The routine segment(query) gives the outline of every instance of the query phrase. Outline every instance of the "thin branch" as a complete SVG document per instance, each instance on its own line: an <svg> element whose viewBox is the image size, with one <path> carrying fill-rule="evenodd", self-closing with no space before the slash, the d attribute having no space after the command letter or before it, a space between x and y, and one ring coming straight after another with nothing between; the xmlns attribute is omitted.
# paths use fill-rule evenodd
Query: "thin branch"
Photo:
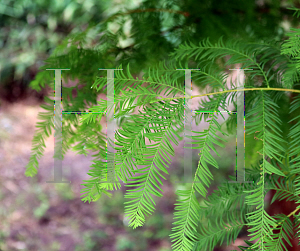
<svg viewBox="0 0 300 251"><path fill-rule="evenodd" d="M244 91L259 90L271 90L284 91L288 91L293 92L300 93L300 90L291 89L277 88L248 88L246 89L236 89L228 90L217 92L205 94L198 95L192 96L190 97L192 98L206 96L217 94L225 93L230 92ZM184 97L175 97L171 98L165 98L157 100L150 102L151 103L163 100L172 99L177 99L186 98Z"/></svg>

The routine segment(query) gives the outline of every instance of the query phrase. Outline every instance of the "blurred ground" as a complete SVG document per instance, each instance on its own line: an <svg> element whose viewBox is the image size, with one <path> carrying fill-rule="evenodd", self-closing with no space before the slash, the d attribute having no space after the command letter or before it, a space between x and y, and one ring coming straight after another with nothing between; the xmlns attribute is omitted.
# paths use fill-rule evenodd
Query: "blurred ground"
<svg viewBox="0 0 300 251"><path fill-rule="evenodd" d="M163 191L164 198L157 201L157 208L153 216L148 218L144 227L133 230L127 227L124 217L124 187L115 193L111 200L105 196L95 203L83 203L80 198L80 193L82 180L89 179L87 173L90 168L92 158L78 155L72 152L67 153L63 162L63 171L70 184L50 184L45 182L53 179L53 162L54 139L53 134L46 142L46 149L44 155L39 162L39 171L36 177L30 178L24 176L25 166L29 160L38 112L43 111L34 99L28 99L17 103L11 104L1 103L0 110L0 182L1 186L0 195L0 249L4 251L25 250L31 251L52 250L71 251L92 250L115 251L134 250L164 251L171 250L171 244L169 236L172 227L175 198L174 188L169 178L164 182ZM182 150L182 141L176 149L176 157L172 163L172 175L180 175ZM237 245L244 245L243 241L238 238L234 245L226 248L216 248L215 251L237 249ZM217 188L213 186L210 191Z"/></svg>

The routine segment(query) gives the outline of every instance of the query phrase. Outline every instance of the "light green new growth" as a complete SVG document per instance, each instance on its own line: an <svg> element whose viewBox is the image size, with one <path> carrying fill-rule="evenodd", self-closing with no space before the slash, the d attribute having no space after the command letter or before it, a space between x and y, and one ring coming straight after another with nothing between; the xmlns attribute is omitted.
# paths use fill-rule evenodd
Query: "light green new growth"
<svg viewBox="0 0 300 251"><path fill-rule="evenodd" d="M247 180L255 183L236 184L227 182L211 195L207 197L207 190L213 178L208 166L219 167L211 152L216 152L214 145L224 146L220 141L226 141L216 133L225 135L216 119L216 112L204 115L209 126L207 130L196 132L192 139L200 153L199 161L191 184L184 190L175 191L178 197L174 215L174 225L171 236L173 251L203 250L208 251L224 241L229 244L236 239L243 226L248 225L250 241L244 241L252 247L240 247L241 250L285 250L282 240L291 238L293 226L298 228L297 238L300 236L299 218L300 204L300 90L296 88L299 81L300 57L300 29L294 29L280 49L276 44L257 44L234 41L224 42L222 38L214 45L207 39L198 45L190 44L181 45L171 56L173 62L168 65L161 63L158 67L145 73L142 80L132 77L128 66L126 71L115 71L114 83L116 112L115 118L126 118L116 133L115 180L111 183L107 182L107 171L105 137L101 132L100 120L104 114L83 114L80 121L77 115L63 115L64 154L72 143L78 143L73 149L85 155L89 149L96 151L89 175L93 178L85 181L82 201L97 201L103 193L110 195L110 191L120 188L123 181L127 187L125 213L129 220L129 226L134 228L145 225L146 217L155 211L154 197L163 197L161 187L168 174L170 155L174 155L174 149L171 142L177 145L184 128L184 90L180 84L184 78L184 72L174 70L188 68L187 62L183 68L181 62L192 57L200 70L192 72L193 81L197 81L204 87L208 85L212 88L211 93L191 97L208 96L209 99L200 103L202 111L218 111L220 106L227 111L226 98L235 99L236 89L227 89L225 84L227 76L217 67L216 60L228 55L232 56L225 65L242 64L242 68L250 68L254 70L248 72L244 90L246 97L246 139L259 139L256 147L261 158L256 165L249 167L246 162ZM47 106L43 107L50 112L40 117L45 121L40 124L33 141L32 155L26 169L26 176L35 176L38 167L37 160L41 155L44 147L43 138L51 133L53 121L53 104L50 99ZM287 198L299 204L296 210L289 215L271 216L266 212L264 198L269 189L276 189L275 199L281 200ZM110 108L104 99L90 109L83 101L84 96L77 95L74 109L79 110L106 111ZM86 90L104 91L107 83L106 77L99 77ZM288 102L288 98L284 91L297 94L288 110L282 110L281 104ZM203 195L206 206L201 206L195 194ZM203 113L193 117L197 124L203 118ZM200 223L205 218L210 219L207 227ZM129 113L136 107L140 107L139 114ZM226 124L232 127L233 120L230 116ZM70 125L74 125L77 131L72 131ZM281 231L277 234L273 233L274 228ZM293 214L296 220L288 219ZM147 87L142 87L141 83L147 83ZM70 89L62 87L65 93ZM151 143L146 145L146 139Z"/></svg>

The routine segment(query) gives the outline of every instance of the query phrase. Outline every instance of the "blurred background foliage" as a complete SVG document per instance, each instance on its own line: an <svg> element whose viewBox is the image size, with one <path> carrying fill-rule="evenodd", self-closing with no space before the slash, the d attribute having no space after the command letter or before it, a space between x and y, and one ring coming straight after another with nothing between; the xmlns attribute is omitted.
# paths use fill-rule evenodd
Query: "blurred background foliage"
<svg viewBox="0 0 300 251"><path fill-rule="evenodd" d="M46 83L52 82L52 75L43 69L53 67L71 68L70 72L62 74L66 77L78 78L84 82L93 82L95 75L103 74L98 72L98 68L115 68L121 64L126 65L130 63L132 72L137 74L146 69L155 65L163 59L167 60L169 55L178 45L189 41L196 43L205 38L209 37L211 42L215 42L221 37L262 41L270 39L280 41L288 29L298 25L296 17L293 17L293 11L286 8L300 5L299 1L287 0L252 1L228 0L223 1L211 0L200 1L190 0L162 0L138 1L130 0L112 1L80 0L56 1L4 0L0 2L0 45L1 97L12 102L26 96L29 83L33 80L31 87L39 91L39 86L44 87Z"/></svg>
<svg viewBox="0 0 300 251"><path fill-rule="evenodd" d="M0 41L1 55L0 59L1 73L1 97L6 99L12 102L24 97L24 95L29 84L34 78L40 66L44 65L44 61L51 55L55 47L61 43L66 37L72 33L85 29L89 23L99 23L103 18L103 12L110 1L98 1L94 0L76 1L65 1L55 0L50 2L45 0L32 1L30 0L3 0L0 4Z"/></svg>
<svg viewBox="0 0 300 251"><path fill-rule="evenodd" d="M33 95L40 101L52 91L49 87L53 86L53 72L45 71L46 68L68 68L72 70L63 72L62 76L66 82L70 79L78 80L77 87L82 83L88 91L96 76L106 75L105 71L99 71L98 68L116 68L122 63L123 67L130 63L130 72L137 76L164 60L168 61L168 54L174 51L177 46L188 41L197 44L208 36L213 44L222 36L226 39L233 38L256 42L271 41L282 41L291 27L299 27L299 21L287 7L300 7L300 2L292 0L261 0L257 1L225 0L206 0L202 1L192 0L153 0L149 1L121 0L117 1L103 0L71 0L65 1L55 0L50 2L45 0L30 1L26 0L1 0L0 8L0 100L12 103ZM88 219L97 221L106 226L97 231L91 228L83 230L79 230L80 221L87 221L88 216L71 218L73 231L81 238L82 244L75 244L77 250L154 250L165 251L170 250L169 235L173 220L174 190L164 193L165 198L158 203L158 208L154 215L148 219L145 228L136 230L125 228L127 220L123 218L124 191L116 191L112 200L104 196L95 204L97 215ZM54 191L46 191L35 186L30 191L35 199L33 215L42 226L51 219L60 214L54 210L50 199ZM215 180L211 190L224 181L224 177L234 172L228 168L235 156L235 137L230 137L227 151L219 151L220 170L211 169ZM64 206L69 207L75 203L79 196L60 183L54 188L60 199L69 203ZM169 187L183 175L183 161L179 160L178 167L174 169L164 189ZM44 250L62 250L59 241L55 241ZM25 198L18 197L12 208L18 208L23 206ZM4 228L0 230L0 241L8 237L9 233ZM87 100L91 102L91 94L87 91L79 93ZM44 246L33 238L31 249ZM0 242L2 250L8 250L5 241ZM198 152L194 152L194 160L196 165ZM24 237L16 236L17 241L23 241ZM1 209L0 215L6 215L7 211ZM2 140L6 134L0 130ZM6 195L0 191L0 199ZM69 216L76 215L70 211Z"/></svg>

